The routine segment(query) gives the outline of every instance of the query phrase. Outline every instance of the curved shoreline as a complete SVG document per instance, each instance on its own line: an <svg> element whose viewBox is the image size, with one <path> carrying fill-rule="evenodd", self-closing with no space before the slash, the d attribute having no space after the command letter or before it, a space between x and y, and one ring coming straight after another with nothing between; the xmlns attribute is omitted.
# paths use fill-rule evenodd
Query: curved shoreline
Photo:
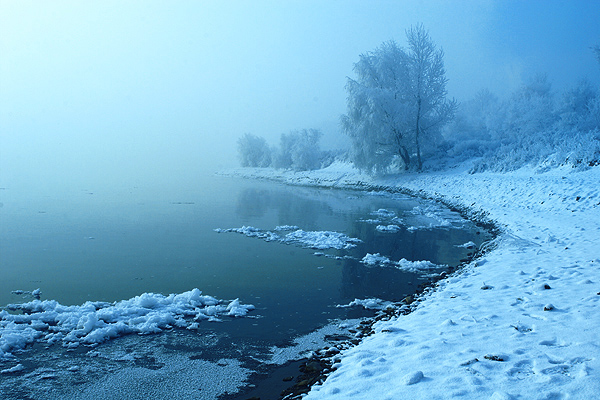
<svg viewBox="0 0 600 400"><path fill-rule="evenodd" d="M304 173L302 182L295 182L280 175L272 176L268 174L277 171L269 168L245 169L234 170L231 175L248 179L261 179L296 186L327 189L348 190L358 190L368 192L383 192L393 194L401 194L438 202L484 229L492 235L492 239L485 243L466 259L454 267L450 267L438 276L420 285L415 292L384 310L378 311L373 317L365 318L357 328L356 338L340 341L335 347L344 351L356 346L365 338L375 333L373 326L380 321L386 321L412 312L418 303L422 301L429 292L437 289L439 281L461 272L462 268L479 259L494 248L494 240L502 233L502 229L483 212L474 212L458 203L450 203L442 199L402 187L370 184L365 182L338 184L345 175L332 181L319 179L311 180L310 172ZM281 366L273 367L273 371L277 377L270 376L250 382L251 387L232 395L226 395L222 399L235 400L259 399L263 396L289 400L299 399L306 395L315 385L322 384L335 369L335 364L340 362L338 351L332 352L330 346L316 352L309 358L292 360ZM290 382L287 386L275 381L285 375L284 381ZM267 172L266 176L260 176L262 171ZM230 175L226 172L221 172L220 175ZM244 174L249 170L250 174Z"/></svg>
<svg viewBox="0 0 600 400"><path fill-rule="evenodd" d="M444 399L459 396L470 399L547 398L557 396L586 399L591 398L600 391L600 341L595 333L600 330L596 309L600 303L600 250L597 245L600 231L600 196L596 188L600 177L598 168L573 173L570 169L557 169L541 174L525 169L508 173L483 173L472 175L459 171L399 175L375 179L362 175L347 165L339 164L323 170L299 173L268 170L238 170L229 174L275 180L290 184L356 189L383 187L440 201L478 220L491 221L502 231L497 247L482 258L465 266L459 275L440 282L438 289L424 294L412 313L373 324L374 333L357 346L342 352L339 366L324 382L313 387L305 399L436 398Z"/></svg>

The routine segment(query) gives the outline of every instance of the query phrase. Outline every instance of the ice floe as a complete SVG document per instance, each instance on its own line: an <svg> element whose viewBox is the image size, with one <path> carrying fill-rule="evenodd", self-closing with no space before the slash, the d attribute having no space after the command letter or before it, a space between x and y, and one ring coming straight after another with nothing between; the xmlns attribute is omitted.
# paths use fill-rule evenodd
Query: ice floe
<svg viewBox="0 0 600 400"><path fill-rule="evenodd" d="M382 218L386 219L390 219L396 217L396 213L393 211L392 211L385 209L378 209L378 210L371 213L371 215Z"/></svg>
<svg viewBox="0 0 600 400"><path fill-rule="evenodd" d="M39 288L32 291L20 290L14 290L10 293L17 295L21 295L30 296L36 299L40 299L42 293L40 288Z"/></svg>
<svg viewBox="0 0 600 400"><path fill-rule="evenodd" d="M116 337L131 333L144 334L157 333L174 327L188 328L202 320L219 321L222 316L237 317L246 316L248 312L254 309L253 305L241 304L239 300L224 301L203 294L197 288L183 293L166 295L151 293L145 293L130 299L111 303L103 302L87 302L82 305L65 306L54 300L35 300L25 303L8 305L5 310L0 311L0 358L11 357L13 352L37 341L48 343L62 343L65 347L72 348L81 344L95 345Z"/></svg>
<svg viewBox="0 0 600 400"><path fill-rule="evenodd" d="M333 321L321 328L307 334L294 338L290 346L284 347L273 346L270 350L270 357L262 362L269 364L276 364L281 365L291 360L297 360L305 357L309 357L313 352L323 348L331 344L329 338L341 335L345 335L349 334L349 329L359 324L360 320L355 319L341 321L337 320Z"/></svg>
<svg viewBox="0 0 600 400"><path fill-rule="evenodd" d="M401 230L400 226L394 224L390 224L388 225L377 225L376 228L377 231L389 233L395 233Z"/></svg>
<svg viewBox="0 0 600 400"><path fill-rule="evenodd" d="M378 253L373 254L367 253L361 260L362 263L368 266L391 266L410 272L420 272L438 268L444 268L444 265L438 265L426 260L416 261L411 261L404 259L404 258L398 261L391 261L389 258Z"/></svg>
<svg viewBox="0 0 600 400"><path fill-rule="evenodd" d="M393 304L392 302L376 298L371 298L367 299L356 299L348 304L344 305L337 305L338 308L363 307L364 309L375 310L384 310L389 307Z"/></svg>
<svg viewBox="0 0 600 400"><path fill-rule="evenodd" d="M297 245L304 247L321 250L330 249L347 249L355 247L361 240L339 232L327 231L306 231L294 226L285 225L276 227L274 231L268 231L253 227L245 226L238 228L221 229L221 227L213 230L218 233L231 232L239 233L249 237L254 237L269 241L277 241L281 243ZM277 232L284 232L292 230L286 234L275 233Z"/></svg>
<svg viewBox="0 0 600 400"><path fill-rule="evenodd" d="M409 210L402 211L400 215L394 211L386 209L379 209L370 213L375 218L362 219L361 221L367 223L376 225L376 230L380 232L393 233L400 231L402 225L409 231L415 231L425 229L462 227L463 221L461 216L453 212L445 209L435 204L425 204L416 206Z"/></svg>

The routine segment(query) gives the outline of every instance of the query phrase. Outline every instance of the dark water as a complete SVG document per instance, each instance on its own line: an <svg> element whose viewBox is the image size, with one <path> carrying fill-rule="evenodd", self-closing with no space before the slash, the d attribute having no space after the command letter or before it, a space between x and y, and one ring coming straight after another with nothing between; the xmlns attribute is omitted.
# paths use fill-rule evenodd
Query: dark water
<svg viewBox="0 0 600 400"><path fill-rule="evenodd" d="M33 196L8 188L2 191L0 238L0 306L26 300L11 291L41 289L43 299L54 299L63 304L81 304L88 300L116 301L133 297L145 292L180 293L197 287L206 294L222 299L240 298L241 302L255 304L254 318L237 319L218 324L202 323L203 337L227 337L227 350L216 338L210 346L214 355L188 337L172 346L174 351L184 351L198 355L190 359L232 357L256 346L281 346L294 337L308 333L334 319L360 317L364 311L334 307L358 299L374 297L395 302L413 292L418 284L427 280L422 275L405 272L393 267L368 267L358 261L367 253L379 253L393 260L427 260L437 264L457 265L471 250L457 246L473 240L477 246L490 237L471 223L433 203L407 197L348 191L293 187L267 182L208 176L174 190L132 186L124 191L83 188L55 195ZM325 256L314 255L316 250L229 233L217 233L213 229L249 226L271 231L278 225L295 225L306 231L337 231L362 240L355 248L344 250L324 250ZM392 233L378 231L377 225L399 225L399 231ZM160 346L164 338L143 338ZM135 338L123 339L135 347ZM181 331L179 337L192 335ZM383 208L387 213L374 213Z"/></svg>

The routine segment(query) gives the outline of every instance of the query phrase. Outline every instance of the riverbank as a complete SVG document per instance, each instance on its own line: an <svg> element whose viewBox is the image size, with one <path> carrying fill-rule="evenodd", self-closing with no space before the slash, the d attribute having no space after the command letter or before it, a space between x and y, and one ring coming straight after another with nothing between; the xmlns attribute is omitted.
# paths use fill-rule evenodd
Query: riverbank
<svg viewBox="0 0 600 400"><path fill-rule="evenodd" d="M494 221L502 230L495 249L439 284L437 289L426 294L412 313L374 324L375 333L341 355L341 361L323 384L314 386L306 399L383 399L410 398L419 399L482 398L505 399L594 399L600 391L600 320L598 313L600 297L600 171L597 167L580 173L568 169L555 169L541 174L529 169L505 173L483 173L471 175L462 170L391 176L376 179L361 174L346 164L337 163L323 170L298 173L265 169L240 169L229 173L248 177L277 180L288 184L348 188L386 187L440 200Z"/></svg>

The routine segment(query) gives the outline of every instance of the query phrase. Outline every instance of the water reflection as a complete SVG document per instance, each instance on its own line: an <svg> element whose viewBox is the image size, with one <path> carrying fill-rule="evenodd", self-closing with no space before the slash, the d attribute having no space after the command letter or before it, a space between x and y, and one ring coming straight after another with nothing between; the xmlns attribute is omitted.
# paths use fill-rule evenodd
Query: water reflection
<svg viewBox="0 0 600 400"><path fill-rule="evenodd" d="M272 230L278 225L294 225L304 230L336 231L361 240L353 249L323 251L329 258L314 258L309 264L321 263L324 268L340 269L336 295L330 296L329 301L348 302L358 298L376 297L388 300L397 301L416 290L419 284L428 279L424 274L400 270L392 266L367 266L359 261L366 255L378 253L392 260L427 261L440 265L456 266L473 251L459 246L472 240L477 246L490 237L471 222L464 220L458 215L431 202L407 197L384 194L369 194L353 191L328 190L271 185L270 189L250 187L242 190L239 195L236 209L239 216L249 223L255 223L259 229ZM307 287L303 298L318 297L313 288L323 288L324 283L314 268L305 270L305 275L314 287ZM295 253L283 258L282 263L294 264ZM397 224L398 228L386 231L382 226ZM332 282L327 282L327 290L332 290ZM299 253L306 254L309 250L303 250Z"/></svg>
<svg viewBox="0 0 600 400"><path fill-rule="evenodd" d="M246 188L239 193L236 204L236 213L244 220L263 217L267 212L271 206L270 202L271 198L270 192L268 190L252 188Z"/></svg>
<svg viewBox="0 0 600 400"><path fill-rule="evenodd" d="M254 218L259 218L264 217L271 211L275 212L279 226L291 223L282 221L295 221L294 224L300 226L304 229L318 229L323 216L330 215L334 212L326 202L316 200L298 195L289 190L269 190L253 188L245 188L240 193L236 205L236 213L244 220L250 221Z"/></svg>
<svg viewBox="0 0 600 400"><path fill-rule="evenodd" d="M382 267L368 268L357 260L347 259L343 261L341 293L341 297L349 300L358 299L379 298L391 301L399 301L408 294L413 292L416 285L420 282L414 274L403 273L392 267Z"/></svg>
<svg viewBox="0 0 600 400"><path fill-rule="evenodd" d="M424 279L422 275L403 271L392 266L367 266L360 261L367 254L379 253L393 260L428 260L436 264L456 265L471 251L457 246L472 240L477 245L487 238L476 226L429 202L407 197L285 186L269 182L211 178L186 193L140 193L126 199L105 194L71 196L69 204L7 201L3 210L8 211L0 227L0 243L6 275L0 283L0 303L19 302L11 290L42 288L43 299L55 299L64 304L80 304L87 299L112 301L131 298L145 292L178 293L197 287L206 294L224 299L240 298L241 302L255 305L254 318L228 320L220 324L201 323L198 332L166 332L149 341L148 357L154 357L169 348L164 343L176 336L186 336L176 350L196 358L217 360L239 355L239 360L261 359L272 346L282 346L298 335L307 334L335 319L353 318L368 315L358 308L336 308L337 304L347 304L355 299L375 298L396 301L413 292ZM214 228L237 228L245 225L269 231L280 225L294 225L306 231L334 231L362 240L356 247L344 250L323 250L324 256L316 257L315 250L274 241L268 242L234 233L215 233ZM97 365L88 361L87 348L82 348L79 361L57 345L51 350L60 355L49 360L46 351L30 352L26 364L42 371L62 360L94 371L82 378L85 385L91 384L121 367ZM100 352L113 348L120 351L129 343L136 347L145 340L127 336L96 348ZM190 350L188 336L199 338L216 336L223 345L200 343ZM71 374L47 384L63 388L73 387ZM16 376L11 386L20 392L25 385ZM400 227L388 233L377 227L391 224Z"/></svg>

